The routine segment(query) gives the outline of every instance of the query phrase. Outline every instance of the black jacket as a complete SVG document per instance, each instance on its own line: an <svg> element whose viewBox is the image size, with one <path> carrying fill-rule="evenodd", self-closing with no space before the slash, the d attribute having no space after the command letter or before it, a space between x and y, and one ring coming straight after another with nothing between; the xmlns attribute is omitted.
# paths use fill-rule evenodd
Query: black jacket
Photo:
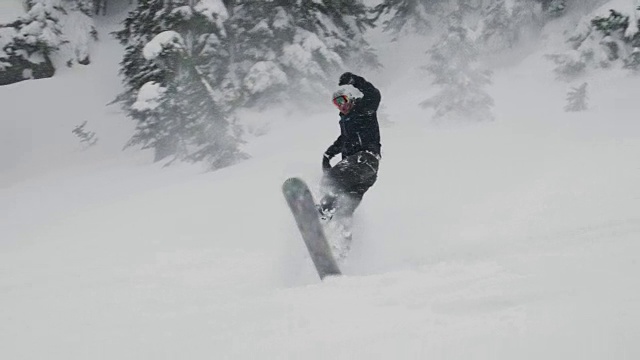
<svg viewBox="0 0 640 360"><path fill-rule="evenodd" d="M341 134L333 144L329 147L325 153L331 157L341 153L343 158L357 153L361 151L368 151L380 157L381 148L379 126L377 118L377 110L381 100L381 96L379 90L363 78L354 75L354 79L353 86L362 92L364 97L356 100L353 107L350 112L346 115L340 113L340 122Z"/></svg>

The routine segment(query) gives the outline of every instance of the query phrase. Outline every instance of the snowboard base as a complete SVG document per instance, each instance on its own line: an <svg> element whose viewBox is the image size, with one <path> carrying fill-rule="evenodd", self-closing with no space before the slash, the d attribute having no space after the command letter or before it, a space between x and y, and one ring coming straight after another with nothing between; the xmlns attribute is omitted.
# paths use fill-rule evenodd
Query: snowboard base
<svg viewBox="0 0 640 360"><path fill-rule="evenodd" d="M308 187L304 181L298 178L290 178L285 181L282 187L283 194L290 208L312 260L320 278L323 279L328 276L341 275L341 272L332 253L330 244L327 241L313 197Z"/></svg>

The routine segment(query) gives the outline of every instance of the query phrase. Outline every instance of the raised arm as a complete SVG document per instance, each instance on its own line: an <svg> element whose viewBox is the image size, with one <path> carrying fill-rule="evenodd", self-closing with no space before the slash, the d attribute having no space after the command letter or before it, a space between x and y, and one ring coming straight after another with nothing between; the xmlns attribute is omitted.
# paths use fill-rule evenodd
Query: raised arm
<svg viewBox="0 0 640 360"><path fill-rule="evenodd" d="M378 89L372 84L362 77L348 72L342 74L339 80L339 86L344 85L352 85L362 92L364 96L356 102L355 107L360 111L367 112L371 111L372 112L377 111L379 105L381 100L381 95Z"/></svg>

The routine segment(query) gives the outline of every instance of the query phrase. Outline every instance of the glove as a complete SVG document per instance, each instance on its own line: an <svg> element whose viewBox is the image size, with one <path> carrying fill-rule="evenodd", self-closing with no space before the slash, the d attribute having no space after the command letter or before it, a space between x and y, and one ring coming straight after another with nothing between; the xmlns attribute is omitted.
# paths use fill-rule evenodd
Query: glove
<svg viewBox="0 0 640 360"><path fill-rule="evenodd" d="M323 156L322 164L323 172L325 172L325 173L332 168L330 161L332 157L328 154L326 152Z"/></svg>
<svg viewBox="0 0 640 360"><path fill-rule="evenodd" d="M340 76L338 85L340 86L345 85L353 85L355 82L355 75L349 72L345 72Z"/></svg>

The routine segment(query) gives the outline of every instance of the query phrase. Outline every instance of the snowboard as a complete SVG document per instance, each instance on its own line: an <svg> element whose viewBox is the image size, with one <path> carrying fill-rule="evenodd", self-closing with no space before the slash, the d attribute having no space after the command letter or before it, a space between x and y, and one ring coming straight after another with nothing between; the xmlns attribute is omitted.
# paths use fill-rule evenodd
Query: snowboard
<svg viewBox="0 0 640 360"><path fill-rule="evenodd" d="M315 267L320 278L323 279L328 276L342 275L334 257L320 221L320 215L317 209L312 195L308 187L304 181L298 178L290 178L285 181L282 187L283 194L290 208Z"/></svg>

